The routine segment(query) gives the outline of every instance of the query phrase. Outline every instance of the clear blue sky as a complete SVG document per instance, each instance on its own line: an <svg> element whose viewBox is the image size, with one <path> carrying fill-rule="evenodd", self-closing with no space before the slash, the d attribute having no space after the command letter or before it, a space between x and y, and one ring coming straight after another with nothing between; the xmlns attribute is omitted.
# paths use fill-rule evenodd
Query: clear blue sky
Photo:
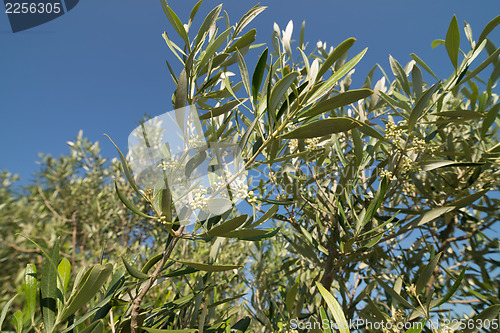
<svg viewBox="0 0 500 333"><path fill-rule="evenodd" d="M0 168L19 174L27 182L37 168L38 153L43 152L58 156L69 151L65 141L73 139L81 128L92 141L100 141L105 157L116 157L114 148L102 134L107 133L126 151L127 137L145 113L156 116L172 109L170 100L174 89L164 59L176 63L160 34L165 30L173 31L165 17L159 0L82 0L72 11L53 21L23 32L12 34L5 12L0 13L0 61L1 65L0 88ZM297 40L301 21L306 20L305 40L313 44L320 40L334 46L349 37L358 38L352 54L368 46L368 53L357 67L353 88L359 86L370 68L378 62L389 72L389 53L405 65L410 59L409 54L414 52L427 62L440 78L449 75L452 69L443 46L431 50L430 43L435 39L444 38L452 15L456 13L461 29L465 20L471 24L476 41L484 25L500 13L499 0L461 0L417 1L399 0L327 1L323 0L285 1L261 1L268 7L250 26L257 27L257 42L269 42L274 21L283 29L291 18L297 27L294 35ZM223 4L233 23L256 2L232 1ZM182 20L186 20L195 0L168 1ZM204 16L220 1L206 0L200 9L195 24L200 24ZM498 47L500 43L499 30L489 35Z"/></svg>

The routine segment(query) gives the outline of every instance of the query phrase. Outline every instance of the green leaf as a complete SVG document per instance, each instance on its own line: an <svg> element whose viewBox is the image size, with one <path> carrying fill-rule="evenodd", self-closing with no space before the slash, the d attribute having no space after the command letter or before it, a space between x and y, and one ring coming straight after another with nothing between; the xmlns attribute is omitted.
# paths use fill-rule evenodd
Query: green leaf
<svg viewBox="0 0 500 333"><path fill-rule="evenodd" d="M484 40L485 40L488 35L496 26L500 25L500 15L498 15L487 24L481 33L478 41L476 45L477 48Z"/></svg>
<svg viewBox="0 0 500 333"><path fill-rule="evenodd" d="M300 115L298 117L311 117L319 115L326 112L332 111L337 108L345 106L360 100L364 98L368 97L373 94L373 91L369 89L361 89L357 90L351 90L346 92L340 93L330 98L319 102L314 105L309 109Z"/></svg>
<svg viewBox="0 0 500 333"><path fill-rule="evenodd" d="M272 88L268 108L268 112L275 114L278 104L299 74L298 72L290 72L284 77Z"/></svg>
<svg viewBox="0 0 500 333"><path fill-rule="evenodd" d="M431 47L434 48L440 45L445 45L445 41L441 39L437 39L435 40L431 43Z"/></svg>
<svg viewBox="0 0 500 333"><path fill-rule="evenodd" d="M412 69L412 83L414 96L415 100L417 100L421 97L423 89L423 82L422 73L418 66L414 65Z"/></svg>
<svg viewBox="0 0 500 333"><path fill-rule="evenodd" d="M26 302L26 309L27 313L26 314L27 318L31 318L33 323L34 319L36 308L36 302L38 290L37 283L37 274L36 265L32 264L27 264L25 271L24 287ZM1 324L0 329L1 331Z"/></svg>
<svg viewBox="0 0 500 333"><path fill-rule="evenodd" d="M99 326L100 326L102 330L102 325L103 320L100 320L95 322L90 324L90 325L86 327L82 330L77 333L87 333L94 332L95 329ZM97 333L97 330L96 331Z"/></svg>
<svg viewBox="0 0 500 333"><path fill-rule="evenodd" d="M496 304L489 307L485 309L479 314L470 319L472 323L484 323L487 321L491 322L494 320L498 320L498 315L500 312L500 304ZM467 328L463 330L463 333L469 333L476 332L478 328L472 327L474 328ZM495 322L498 324L498 321Z"/></svg>
<svg viewBox="0 0 500 333"><path fill-rule="evenodd" d="M164 12L167 17L168 20L173 27L185 43L185 45L189 47L190 44L189 41L188 35L184 26L178 17L172 9L168 6L166 1L164 0L161 1Z"/></svg>
<svg viewBox="0 0 500 333"><path fill-rule="evenodd" d="M397 81L407 96L411 96L410 85L405 71L398 61L396 60L390 55L389 57L390 63L391 68L395 76Z"/></svg>
<svg viewBox="0 0 500 333"><path fill-rule="evenodd" d="M378 209L381 205L385 197L385 194L387 189L387 185L388 181L386 176L381 181L378 189L375 195L373 200L370 203L367 210L362 222L359 227L357 231L358 232L371 220Z"/></svg>
<svg viewBox="0 0 500 333"><path fill-rule="evenodd" d="M224 265L210 264L191 262L170 259L176 262L195 269L202 270L200 271L215 272L225 271L242 268L244 266L236 265Z"/></svg>
<svg viewBox="0 0 500 333"><path fill-rule="evenodd" d="M268 54L268 48L266 48L260 56L254 71L252 78L252 95L254 100L254 104L258 103L257 102L257 97L259 96L259 92L263 77L266 66Z"/></svg>
<svg viewBox="0 0 500 333"><path fill-rule="evenodd" d="M163 253L160 253L156 255L149 259L141 270L142 273L147 274L147 273L156 263L162 259L163 255Z"/></svg>
<svg viewBox="0 0 500 333"><path fill-rule="evenodd" d="M408 121L408 129L411 133L413 129L418 120L423 113L425 108L426 108L427 104L432 97L435 92L438 88L440 83L436 83L425 92L418 101L413 109L410 114Z"/></svg>
<svg viewBox="0 0 500 333"><path fill-rule="evenodd" d="M177 110L183 110L186 106L187 102L187 98L188 80L186 70L187 69L183 68L179 76L177 86L174 94L175 98L175 102L174 107L176 110L176 120L179 125L183 128L184 121L184 117L179 115L181 113Z"/></svg>
<svg viewBox="0 0 500 333"><path fill-rule="evenodd" d="M199 0L192 9L190 14L188 23L188 27L190 27L195 17L197 12L203 1L204 0Z"/></svg>
<svg viewBox="0 0 500 333"><path fill-rule="evenodd" d="M442 160L440 161L424 161L420 163L419 164L423 171L429 171L445 167L474 166L480 166L485 164L485 162L458 162L452 161Z"/></svg>
<svg viewBox="0 0 500 333"><path fill-rule="evenodd" d="M321 78L337 60L349 50L352 46L356 40L355 38L348 38L336 47L328 56L323 63L319 69L317 77L317 80L321 79Z"/></svg>
<svg viewBox="0 0 500 333"><path fill-rule="evenodd" d="M350 333L349 326L344 313L341 306L329 291L322 286L319 282L316 282L316 286L321 294L334 318L340 333Z"/></svg>
<svg viewBox="0 0 500 333"><path fill-rule="evenodd" d="M117 185L116 179L115 181L115 189L117 194L119 198L125 206L137 215L143 217L152 219L153 217L146 214L142 212L130 201L122 194Z"/></svg>
<svg viewBox="0 0 500 333"><path fill-rule="evenodd" d="M497 60L500 53L500 48L499 48L493 53L476 68L471 72L470 72L468 76L457 84L462 84L466 82L475 77L491 63Z"/></svg>
<svg viewBox="0 0 500 333"><path fill-rule="evenodd" d="M86 272L83 278L73 292L60 317L60 322L64 321L69 316L76 313L80 308L88 303L92 298L98 294L101 287L112 273L113 267L110 263L106 265L94 265Z"/></svg>
<svg viewBox="0 0 500 333"><path fill-rule="evenodd" d="M238 65L240 72L243 84L248 95L249 96L251 97L251 88L249 76L247 67L242 55L241 54L238 49L237 51L236 49L237 61L238 59Z"/></svg>
<svg viewBox="0 0 500 333"><path fill-rule="evenodd" d="M272 229L244 229L236 230L226 233L223 237L232 238L237 238L243 240L254 241L258 241L269 238L273 237L281 229L279 227Z"/></svg>
<svg viewBox="0 0 500 333"><path fill-rule="evenodd" d="M230 53L235 51L238 50L236 49L241 50L247 47L252 43L255 41L256 31L256 29L253 29L249 31L239 39L233 44L225 50L226 53Z"/></svg>
<svg viewBox="0 0 500 333"><path fill-rule="evenodd" d="M197 67L199 69L203 68L204 65L209 62L209 60L213 57L216 52L222 45L224 43L231 32L232 28L230 28L225 31L221 33L218 37L211 41L207 47L202 55Z"/></svg>
<svg viewBox="0 0 500 333"><path fill-rule="evenodd" d="M57 312L57 285L58 273L55 266L59 261L59 239L57 239L49 253L49 257L47 257L43 268L40 286L41 297L40 301L45 329L50 333L53 329Z"/></svg>
<svg viewBox="0 0 500 333"><path fill-rule="evenodd" d="M289 318L292 318L293 315L296 307L296 301L295 301L298 290L299 284L299 282L296 282L287 292L285 300L286 308L289 314Z"/></svg>
<svg viewBox="0 0 500 333"><path fill-rule="evenodd" d="M340 68L325 82L314 92L312 96L308 98L307 104L311 103L315 101L323 96L327 93L337 84L339 80L349 72L363 57L366 53L368 48L366 48Z"/></svg>
<svg viewBox="0 0 500 333"><path fill-rule="evenodd" d="M204 37L204 36L216 22L220 13L222 8L222 4L221 4L216 7L207 15L198 32L196 38L196 45L198 45Z"/></svg>
<svg viewBox="0 0 500 333"><path fill-rule="evenodd" d="M21 310L17 310L13 315L12 322L14 323L15 327L17 333L22 333L23 327L23 314Z"/></svg>
<svg viewBox="0 0 500 333"><path fill-rule="evenodd" d="M478 192L472 194L464 198L458 200L449 205L449 206L453 206L455 208L459 208L467 206L471 204L482 197L485 194L490 190L488 189L484 190L482 190Z"/></svg>
<svg viewBox="0 0 500 333"><path fill-rule="evenodd" d="M438 264L442 254L442 252L440 252L430 261L428 265L426 265L419 275L419 277L416 283L416 290L417 294L421 294L420 293L426 286L429 280L430 280L435 269Z"/></svg>
<svg viewBox="0 0 500 333"><path fill-rule="evenodd" d="M246 220L247 219L247 215L241 215L226 221L225 222L214 227L204 234L200 235L202 237L223 236L229 232L234 230L241 226Z"/></svg>
<svg viewBox="0 0 500 333"><path fill-rule="evenodd" d="M448 291L445 296L444 295L440 301L434 306L437 307L438 307L448 301L458 289L465 275L465 273L467 269L467 267L464 267L460 274L455 281L453 285Z"/></svg>
<svg viewBox="0 0 500 333"><path fill-rule="evenodd" d="M455 14L450 23L447 33L445 43L446 48L450 59L456 70L457 68L458 57L460 42L460 33L457 21Z"/></svg>
<svg viewBox="0 0 500 333"><path fill-rule="evenodd" d="M110 140L117 150L119 155L124 172L127 179L129 183L132 187L136 193L142 195L139 190L134 180L131 172L128 166L128 164L124 156L118 147L110 137L106 134L103 134Z"/></svg>
<svg viewBox="0 0 500 333"><path fill-rule="evenodd" d="M234 36L237 36L244 28L247 25L259 14L268 7L264 6L260 6L260 8L258 4L253 7L245 14L242 17L237 24L234 32Z"/></svg>
<svg viewBox="0 0 500 333"><path fill-rule="evenodd" d="M430 74L437 80L439 80L438 78L433 72L427 64L420 58L416 55L416 54L412 53L410 55L414 61L418 64Z"/></svg>
<svg viewBox="0 0 500 333"><path fill-rule="evenodd" d="M127 271L132 277L143 280L145 279L149 279L151 277L150 276L137 269L125 260L123 256L121 258L125 267Z"/></svg>
<svg viewBox="0 0 500 333"><path fill-rule="evenodd" d="M62 258L62 259L58 266L58 273L61 278L62 282L62 293L65 294L67 290L67 287L69 283L71 274L71 265L68 259L66 258Z"/></svg>
<svg viewBox="0 0 500 333"><path fill-rule="evenodd" d="M232 100L220 106L216 107L212 109L208 112L204 114L199 116L199 119L202 120L209 119L213 117L216 117L231 111L236 107L247 100L246 98L244 99L236 100Z"/></svg>
<svg viewBox="0 0 500 333"><path fill-rule="evenodd" d="M0 332L2 327L2 326L8 311L12 303L17 296L17 294L16 293L9 301L8 300L4 306L0 315Z"/></svg>
<svg viewBox="0 0 500 333"><path fill-rule="evenodd" d="M417 227L425 224L439 217L444 214L449 212L455 209L455 207L445 206L441 207L435 208L425 212L418 221Z"/></svg>
<svg viewBox="0 0 500 333"><path fill-rule="evenodd" d="M379 243L382 238L384 234L382 231L381 233L380 233L369 241L369 242L364 245L364 247L369 248L373 247L374 246Z"/></svg>
<svg viewBox="0 0 500 333"><path fill-rule="evenodd" d="M497 117L500 110L500 103L497 103L488 111L486 116L481 127L481 138L485 138L487 133L490 128L494 123Z"/></svg>
<svg viewBox="0 0 500 333"><path fill-rule="evenodd" d="M263 216L253 223L248 226L250 228L254 228L259 226L271 218L278 212L279 208L279 206L277 205L273 205Z"/></svg>
<svg viewBox="0 0 500 333"><path fill-rule="evenodd" d="M414 309L414 307L399 294L392 288L390 287L384 282L380 279L376 277L374 277L374 278L380 286L382 286L385 291L390 294L390 295L395 303L396 302L402 305L407 308Z"/></svg>
<svg viewBox="0 0 500 333"><path fill-rule="evenodd" d="M481 113L473 111L468 110L464 110L456 109L458 110L446 111L438 112L434 113L434 115L442 117L447 117L454 118L461 117L469 119L479 119L483 117Z"/></svg>
<svg viewBox="0 0 500 333"><path fill-rule="evenodd" d="M336 133L345 132L358 127L362 124L356 120L352 118L344 117L337 117L335 118L323 119L306 124L301 126L282 136L283 139L298 138L298 139L320 137Z"/></svg>

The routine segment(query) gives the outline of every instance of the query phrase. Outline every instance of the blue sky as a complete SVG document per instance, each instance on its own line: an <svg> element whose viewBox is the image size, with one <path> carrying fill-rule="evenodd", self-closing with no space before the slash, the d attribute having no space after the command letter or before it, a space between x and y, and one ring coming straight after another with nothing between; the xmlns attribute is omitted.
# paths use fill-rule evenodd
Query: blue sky
<svg viewBox="0 0 500 333"><path fill-rule="evenodd" d="M0 88L0 168L20 175L27 182L37 168L38 153L43 152L58 156L69 151L66 142L73 139L81 128L91 141L100 141L105 157L116 157L116 151L102 133L108 133L122 149L126 151L127 137L145 113L156 116L172 109L170 100L174 89L164 60L176 63L161 35L164 30L173 31L163 13L160 1L104 0L84 0L68 13L46 24L18 33L11 33L6 13L0 13L0 61L1 65ZM409 54L414 52L427 62L440 78L447 77L453 70L443 46L432 50L430 44L435 39L445 37L447 28L452 16L456 13L461 29L465 20L470 23L476 40L485 25L500 12L497 0L468 1L460 0L420 1L385 0L375 1L322 1L318 0L294 1L262 1L261 5L269 6L250 26L258 28L257 43L269 42L274 21L283 29L289 20L293 20L296 28L294 35L297 40L301 21L306 20L305 40L313 44L320 40L335 46L350 36L357 38L351 56L368 46L368 53L357 67L352 88L359 87L370 68L379 62L389 74L389 54L404 64L411 60ZM223 4L232 22L236 22L255 3L232 0ZM182 20L186 20L195 1L168 1ZM206 0L200 8L195 25L200 24L204 17L219 1ZM500 32L495 30L490 36L496 45L500 45Z"/></svg>

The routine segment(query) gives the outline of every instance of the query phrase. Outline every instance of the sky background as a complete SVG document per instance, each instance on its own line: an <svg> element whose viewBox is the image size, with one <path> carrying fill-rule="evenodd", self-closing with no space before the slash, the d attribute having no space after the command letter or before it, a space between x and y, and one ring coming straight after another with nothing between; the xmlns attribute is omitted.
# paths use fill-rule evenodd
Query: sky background
<svg viewBox="0 0 500 333"><path fill-rule="evenodd" d="M116 150L103 134L108 133L122 150L126 151L128 136L145 113L154 116L172 110L171 97L175 89L165 64L167 58L171 64L178 62L170 52L161 35L163 31L175 34L163 12L160 1L118 0L83 0L70 12L46 24L18 33L12 33L5 12L0 13L0 168L21 175L24 184L30 180L37 169L38 153L42 152L57 156L70 152L66 142L75 138L81 128L90 141L99 141L105 157L117 157ZM441 79L451 75L453 69L443 46L432 49L430 45L434 39L444 39L451 17L456 14L462 34L462 45L466 46L463 25L464 20L470 24L476 40L486 24L500 13L499 0L381 1L322 1L318 0L298 1L276 1L261 1L261 5L268 6L244 31L257 27L257 43L269 43L274 21L284 30L289 20L293 20L295 28L293 39L297 40L301 22L306 21L305 41L310 43L309 51L319 39L334 47L350 36L358 39L351 51L351 57L368 46L368 52L356 68L351 88L359 88L373 65L379 63L390 76L389 53L403 65L411 60L409 53L415 53L427 63ZM227 11L232 23L237 22L242 15L257 2L225 1L223 9ZM185 23L196 1L184 0L168 3ZM205 0L194 22L196 31L206 15L219 1ZM489 36L496 45L500 44L500 27ZM253 72L254 60L247 59L249 71ZM263 48L246 56L255 59Z"/></svg>

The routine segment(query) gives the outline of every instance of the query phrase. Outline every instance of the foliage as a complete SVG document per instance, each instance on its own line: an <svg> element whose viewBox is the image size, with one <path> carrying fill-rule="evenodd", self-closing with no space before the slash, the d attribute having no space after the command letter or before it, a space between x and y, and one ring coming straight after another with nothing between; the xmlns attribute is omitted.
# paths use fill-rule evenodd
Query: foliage
<svg viewBox="0 0 500 333"><path fill-rule="evenodd" d="M498 241L493 232L498 228L499 152L498 134L500 102L495 89L500 74L499 49L486 37L500 22L499 16L489 23L475 43L469 24L464 25L470 51L460 50L460 32L454 16L444 40L433 41L433 47L443 44L455 71L442 82L416 54L406 66L389 57L394 81L379 67L373 67L361 88L351 89L353 70L366 54L366 49L349 58L355 39L351 37L334 48L320 42L311 49L304 41L304 24L298 42L292 41L293 22L282 31L276 24L272 36L272 48L261 51L250 74L248 58L259 45L254 45L256 29L244 30L265 7L254 6L233 26L219 5L206 16L197 31L192 25L202 1L195 5L185 25L164 0L162 6L176 36L169 32L162 35L180 65L166 64L177 87L171 98L174 109L194 105L200 111L206 142L235 143L245 162L241 172L248 172L248 191L244 195L247 205L197 222L193 227L185 227L176 212L169 188L140 188L125 157L118 148L119 160L108 162L99 155L99 147L80 136L69 144L72 154L55 159L45 155L37 180L19 195L11 188L12 175L2 173L0 225L6 236L0 249L5 267L1 282L4 304L0 325L8 313L14 313L4 327L19 332L105 332L290 332L294 331L333 332L334 328L314 325L321 322L336 323L342 332L369 332L369 325L384 323L382 332L438 332L438 320L457 324L453 329L471 331L483 324L499 322ZM413 325L420 322L425 328L398 328L397 324ZM493 68L486 80L479 77L490 64ZM364 323L358 327L345 327L352 320ZM485 51L488 57L479 64L477 58ZM375 79L378 68L383 77Z"/></svg>

